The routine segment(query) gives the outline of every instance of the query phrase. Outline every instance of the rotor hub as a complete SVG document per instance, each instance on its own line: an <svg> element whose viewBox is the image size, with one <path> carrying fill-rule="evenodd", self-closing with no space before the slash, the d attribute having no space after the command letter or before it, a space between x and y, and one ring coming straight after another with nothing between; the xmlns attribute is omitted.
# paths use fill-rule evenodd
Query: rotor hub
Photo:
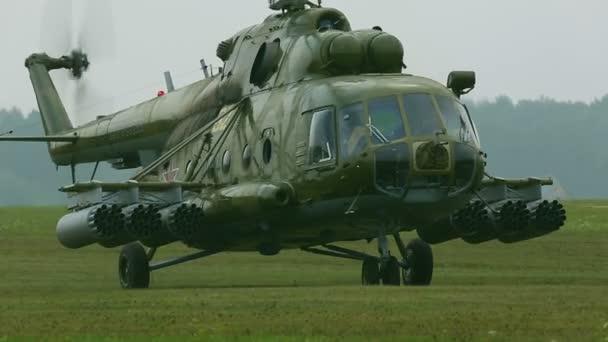
<svg viewBox="0 0 608 342"><path fill-rule="evenodd" d="M305 9L307 5L313 7L320 7L320 0L318 5L314 4L308 0L269 0L269 8L273 10L280 11L294 11L301 10Z"/></svg>
<svg viewBox="0 0 608 342"><path fill-rule="evenodd" d="M80 79L85 71L87 71L90 65L87 54L86 54L81 50L73 50L68 58L69 58L70 62L70 70L72 74L76 79Z"/></svg>
<svg viewBox="0 0 608 342"><path fill-rule="evenodd" d="M44 53L34 54L28 57L25 62L26 69L36 65L43 65L48 71L60 69L65 69L69 70L74 78L79 79L81 78L85 71L87 71L90 65L87 54L86 54L80 50L73 50L70 55L59 58L53 58Z"/></svg>

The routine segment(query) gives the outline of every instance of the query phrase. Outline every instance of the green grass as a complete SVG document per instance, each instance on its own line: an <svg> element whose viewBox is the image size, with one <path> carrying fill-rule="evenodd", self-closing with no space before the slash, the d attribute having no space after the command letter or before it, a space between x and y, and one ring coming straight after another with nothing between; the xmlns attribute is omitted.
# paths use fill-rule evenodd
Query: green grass
<svg viewBox="0 0 608 342"><path fill-rule="evenodd" d="M15 336L34 341L42 337L53 340L149 340L148 336L167 336L153 340L198 340L275 341L392 340L449 341L453 340L506 341L518 340L559 341L608 341L608 202L568 202L569 221L565 228L550 236L514 245L495 243L473 246L457 241L434 247L435 274L432 286L427 288L364 288L360 286L360 263L311 255L298 251L286 251L276 258L247 253L228 253L153 273L151 290L126 292L119 288L116 273L117 251L94 247L76 251L64 250L55 240L54 225L64 210L53 208L0 208L0 342L13 339L4 336ZM181 255L189 250L176 245L161 250L158 259ZM347 246L371 252L375 251L375 244L353 243Z"/></svg>

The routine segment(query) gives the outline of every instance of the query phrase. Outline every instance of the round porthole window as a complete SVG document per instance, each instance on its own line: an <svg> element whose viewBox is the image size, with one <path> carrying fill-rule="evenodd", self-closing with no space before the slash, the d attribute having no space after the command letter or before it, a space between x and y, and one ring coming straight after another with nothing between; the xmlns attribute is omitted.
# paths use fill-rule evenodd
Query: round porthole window
<svg viewBox="0 0 608 342"><path fill-rule="evenodd" d="M250 166L252 161L252 154L251 147L248 145L246 145L243 151L242 160L244 169L249 169Z"/></svg>
<svg viewBox="0 0 608 342"><path fill-rule="evenodd" d="M186 169L186 175L189 177L191 175L192 167L192 162L193 161L189 160L186 165L185 171Z"/></svg>
<svg viewBox="0 0 608 342"><path fill-rule="evenodd" d="M230 151L226 150L223 155L222 160L222 170L224 173L228 173L230 170L231 162L231 158Z"/></svg>
<svg viewBox="0 0 608 342"><path fill-rule="evenodd" d="M272 156L272 144L270 140L271 139L266 139L263 146L263 160L265 164L269 164L271 160Z"/></svg>

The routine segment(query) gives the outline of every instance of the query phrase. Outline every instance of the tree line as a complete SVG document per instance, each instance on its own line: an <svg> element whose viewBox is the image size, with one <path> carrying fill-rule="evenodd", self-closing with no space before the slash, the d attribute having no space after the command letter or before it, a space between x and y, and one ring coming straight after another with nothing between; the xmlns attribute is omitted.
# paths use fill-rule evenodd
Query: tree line
<svg viewBox="0 0 608 342"><path fill-rule="evenodd" d="M488 172L493 175L505 177L552 176L569 198L608 198L608 182L605 177L608 170L608 153L606 135L608 127L608 95L591 103L557 101L547 98L515 102L505 95L490 101L466 102L477 127L482 143L482 148L488 155ZM56 168L51 162L44 143L14 143L2 142L0 146L0 206L23 205L52 205L65 203L65 195L56 191L60 186L72 183L69 168ZM43 132L39 114L35 111L24 116L17 108L0 110L0 134L14 129L16 135L39 135ZM105 164L101 165L97 179L108 181L125 180L133 171L115 171ZM79 180L87 180L92 171L92 165L78 167Z"/></svg>
<svg viewBox="0 0 608 342"><path fill-rule="evenodd" d="M608 150L606 146L606 131L608 127L608 95L589 104L580 102L561 102L546 98L515 102L503 95L492 101L470 102L468 106L479 131L484 151L488 154L488 171L492 174L509 177L552 176L571 198L608 198L608 183L605 177L608 170Z"/></svg>
<svg viewBox="0 0 608 342"><path fill-rule="evenodd" d="M66 200L66 195L57 191L62 186L71 184L71 174L68 166L57 168L52 162L48 154L47 145L42 143L22 143L0 142L0 206L10 206L27 205L38 206L64 204ZM0 134L13 130L15 136L37 136L44 135L40 116L38 112L34 112L24 115L16 108L8 110L0 110ZM126 179L133 171L115 171L106 163L101 163L96 178L105 181L116 181ZM93 165L85 165L77 167L77 178L81 181L89 180L93 170Z"/></svg>

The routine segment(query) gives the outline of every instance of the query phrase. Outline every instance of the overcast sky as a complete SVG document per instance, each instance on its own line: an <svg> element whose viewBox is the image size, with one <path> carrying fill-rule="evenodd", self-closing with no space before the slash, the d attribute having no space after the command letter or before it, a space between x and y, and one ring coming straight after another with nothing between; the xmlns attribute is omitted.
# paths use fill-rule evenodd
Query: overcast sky
<svg viewBox="0 0 608 342"><path fill-rule="evenodd" d="M558 99L589 102L608 93L608 21L608 0L510 0L506 1L482 0L439 1L419 0L324 0L324 6L338 8L347 14L354 29L367 28L378 25L401 39L405 46L408 71L444 82L450 70L470 69L478 72L478 87L469 97L476 99L491 99L498 95L506 94L516 99L546 96ZM81 123L107 111L113 111L153 96L163 85L162 71L172 70L177 86L183 86L201 77L198 60L203 57L216 66L220 63L215 56L216 44L244 27L258 23L270 13L266 0L211 1L207 0L112 0L114 27L100 27L96 20L87 19L99 33L108 36L115 35L115 57L95 65L88 77L89 86L95 87L95 94L75 121ZM16 106L27 112L35 107L35 99L23 61L31 53L49 47L39 38L60 30L56 27L41 27L46 0L0 0L2 4L0 15L0 41L2 45L0 56L0 108ZM76 18L84 17L82 8L75 8ZM70 92L69 85L60 85L64 93Z"/></svg>

